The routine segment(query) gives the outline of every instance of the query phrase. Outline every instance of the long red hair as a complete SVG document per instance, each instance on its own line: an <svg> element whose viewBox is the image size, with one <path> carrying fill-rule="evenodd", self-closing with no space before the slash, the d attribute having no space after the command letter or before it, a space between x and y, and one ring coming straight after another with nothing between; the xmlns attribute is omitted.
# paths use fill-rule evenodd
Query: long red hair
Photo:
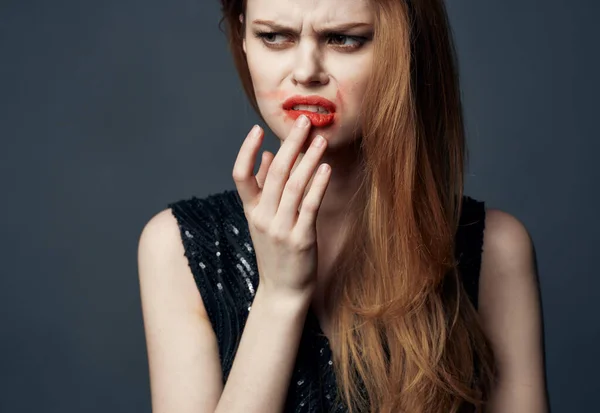
<svg viewBox="0 0 600 413"><path fill-rule="evenodd" d="M363 179L348 210L352 217L351 234L335 262L336 282L329 294L333 318L331 344L340 399L351 412L454 413L476 409L481 412L493 385L495 370L493 353L479 323L478 315L463 287L455 258L455 238L462 206L464 165L467 157L456 55L445 6L442 0L371 0L375 14L374 53L375 62L363 106L362 138L360 144ZM259 112L242 44L244 28L238 17L245 12L245 0L221 0L224 21L231 51L244 88L254 108Z"/></svg>

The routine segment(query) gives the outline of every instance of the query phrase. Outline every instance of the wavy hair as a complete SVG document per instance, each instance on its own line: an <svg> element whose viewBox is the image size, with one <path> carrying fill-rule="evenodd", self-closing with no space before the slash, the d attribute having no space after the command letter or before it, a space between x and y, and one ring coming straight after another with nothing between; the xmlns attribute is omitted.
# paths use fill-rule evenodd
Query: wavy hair
<svg viewBox="0 0 600 413"><path fill-rule="evenodd" d="M363 104L362 135L360 146L363 178L350 206L352 220L349 237L334 265L336 281L329 293L332 316L332 335L330 342L334 354L339 403L344 403L350 412L368 412L451 413L482 410L489 397L496 372L493 353L481 327L476 309L466 295L455 254L455 239L462 207L464 166L467 156L456 54L446 10L443 0L371 0L375 16L374 51L375 62ZM220 0L230 48L243 86L255 110L260 115L242 44L245 29L238 17L245 12L246 0Z"/></svg>

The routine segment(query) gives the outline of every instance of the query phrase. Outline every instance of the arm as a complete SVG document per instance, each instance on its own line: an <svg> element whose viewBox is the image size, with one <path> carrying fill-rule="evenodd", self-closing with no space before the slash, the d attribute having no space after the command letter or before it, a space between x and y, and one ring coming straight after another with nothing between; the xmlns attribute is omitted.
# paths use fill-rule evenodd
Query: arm
<svg viewBox="0 0 600 413"><path fill-rule="evenodd" d="M513 216L499 210L491 209L487 211L486 218L479 292L479 311L483 327L492 345L498 367L498 380L487 411L491 413L548 413L548 404L545 377L543 339L542 317L533 246L526 228Z"/></svg>
<svg viewBox="0 0 600 413"><path fill-rule="evenodd" d="M139 280L148 356L153 413L274 412L282 411L309 303L308 299L294 297L284 301L279 297L275 299L265 291L258 288L226 386L223 389L221 368L216 338L187 262L176 221L169 210L164 210L150 220L141 234L138 251Z"/></svg>

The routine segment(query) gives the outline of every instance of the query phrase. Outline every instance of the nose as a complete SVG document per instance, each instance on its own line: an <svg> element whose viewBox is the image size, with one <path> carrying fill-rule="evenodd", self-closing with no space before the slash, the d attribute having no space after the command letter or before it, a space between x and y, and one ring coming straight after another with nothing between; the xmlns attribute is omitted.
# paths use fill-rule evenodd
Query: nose
<svg viewBox="0 0 600 413"><path fill-rule="evenodd" d="M324 68L322 58L319 49L313 45L306 43L297 48L296 51L297 55L294 63L294 67L292 75L292 82L296 85L313 86L324 85L328 83L329 77Z"/></svg>

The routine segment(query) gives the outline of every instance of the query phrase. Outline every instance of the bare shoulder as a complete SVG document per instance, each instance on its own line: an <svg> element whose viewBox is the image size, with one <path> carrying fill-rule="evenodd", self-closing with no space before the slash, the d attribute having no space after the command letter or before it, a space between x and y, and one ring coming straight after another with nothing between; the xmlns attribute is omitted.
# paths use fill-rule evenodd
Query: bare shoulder
<svg viewBox="0 0 600 413"><path fill-rule="evenodd" d="M148 221L141 233L138 246L138 260L139 276L159 288L167 283L169 288L176 289L183 304L194 310L199 314L207 318L206 311L196 286L186 258L184 254L184 249L177 221L169 207L159 212Z"/></svg>
<svg viewBox="0 0 600 413"><path fill-rule="evenodd" d="M513 215L498 209L487 209L486 214L482 261L482 271L481 275L487 278L500 276L509 277L534 277L534 256L533 243L529 233L524 224Z"/></svg>
<svg viewBox="0 0 600 413"><path fill-rule="evenodd" d="M509 305L520 297L524 300L531 300L531 291L537 284L533 243L528 231L523 223L511 214L498 209L486 209L486 215L480 278L480 287L479 296L481 310L484 314L497 308Z"/></svg>
<svg viewBox="0 0 600 413"><path fill-rule="evenodd" d="M147 222L140 236L138 248L138 267L141 302L148 358L153 412L213 412L222 391L221 371L217 340L186 258L178 224L169 208L158 213Z"/></svg>
<svg viewBox="0 0 600 413"><path fill-rule="evenodd" d="M498 209L490 208L486 210L486 231L487 241L506 252L510 250L519 251L523 251L523 248L530 249L532 242L529 232L523 223L517 218L509 213Z"/></svg>
<svg viewBox="0 0 600 413"><path fill-rule="evenodd" d="M533 242L529 232L521 221L509 213L496 209L487 209L486 216L480 278L479 301L479 310L482 327L489 339L496 359L499 380L494 393L490 412L510 411L545 412L547 408L543 343L542 313Z"/></svg>

